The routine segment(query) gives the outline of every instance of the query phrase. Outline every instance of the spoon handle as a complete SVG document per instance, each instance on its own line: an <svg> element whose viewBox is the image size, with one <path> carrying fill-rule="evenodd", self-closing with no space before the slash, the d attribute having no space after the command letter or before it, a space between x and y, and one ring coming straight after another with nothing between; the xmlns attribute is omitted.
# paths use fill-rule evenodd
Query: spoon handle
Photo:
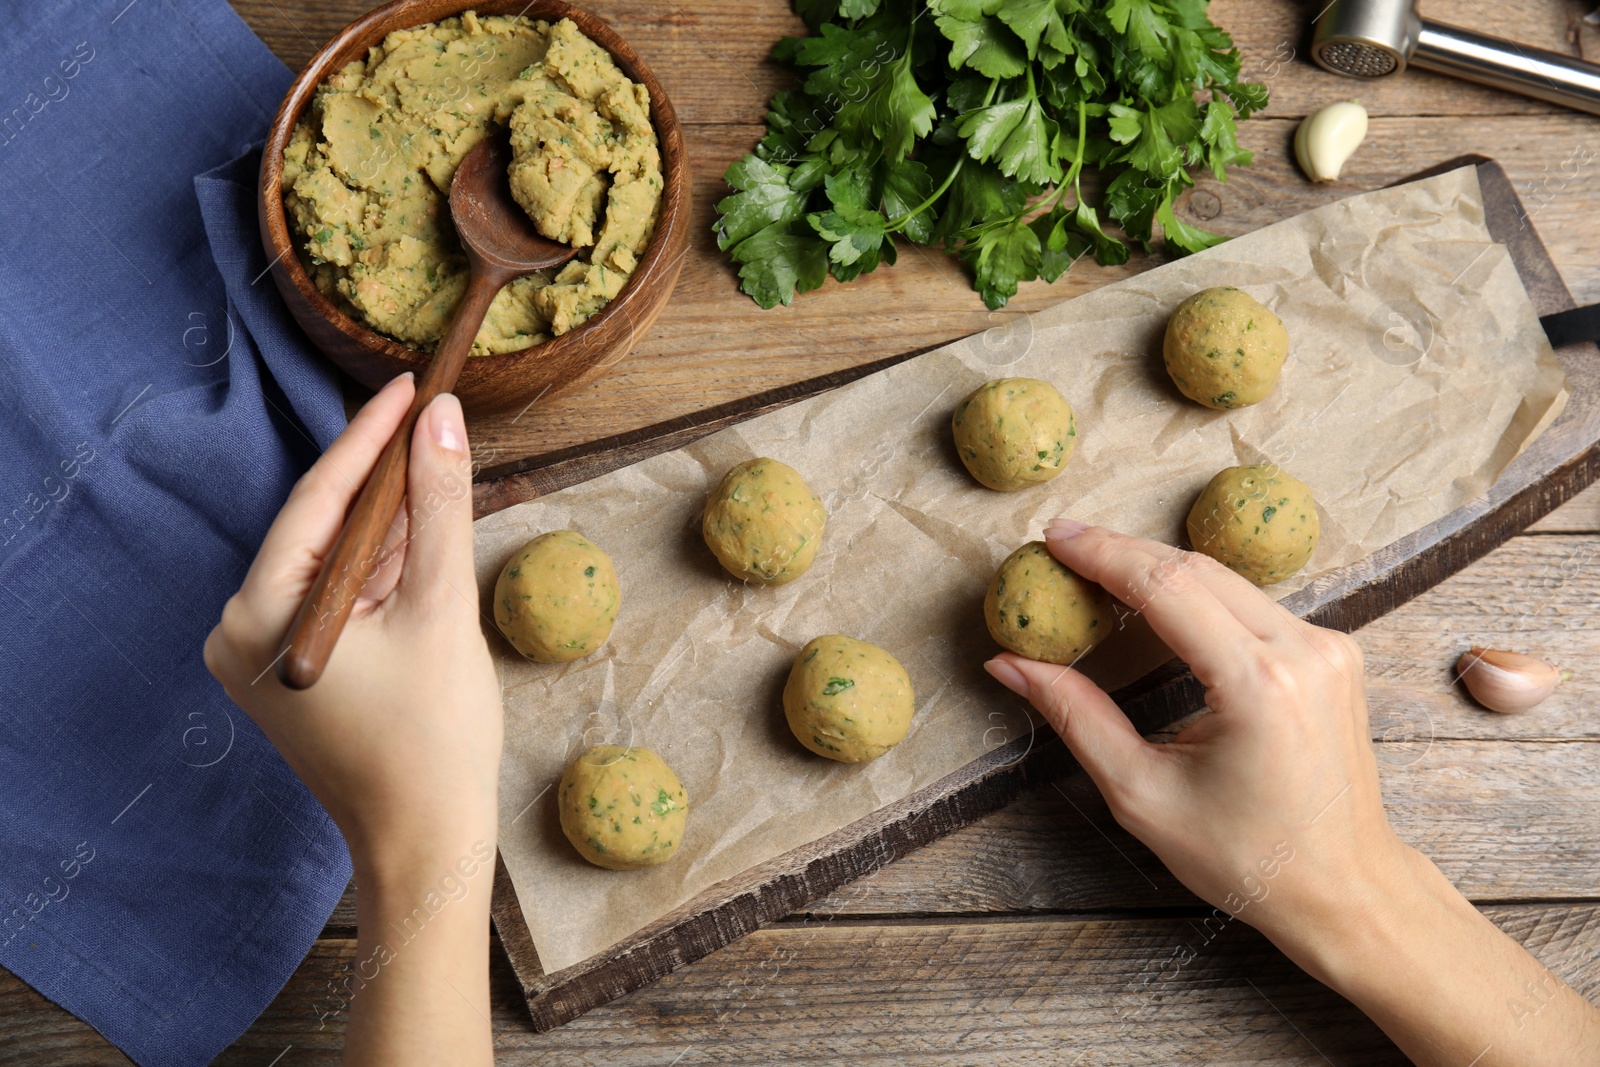
<svg viewBox="0 0 1600 1067"><path fill-rule="evenodd" d="M417 384L414 399L403 421L383 450L289 629L275 669L284 686L299 691L310 687L320 678L362 589L382 561L382 548L406 490L412 434L421 411L434 397L453 388L491 303L507 279L492 268L482 269L475 265L456 313Z"/></svg>

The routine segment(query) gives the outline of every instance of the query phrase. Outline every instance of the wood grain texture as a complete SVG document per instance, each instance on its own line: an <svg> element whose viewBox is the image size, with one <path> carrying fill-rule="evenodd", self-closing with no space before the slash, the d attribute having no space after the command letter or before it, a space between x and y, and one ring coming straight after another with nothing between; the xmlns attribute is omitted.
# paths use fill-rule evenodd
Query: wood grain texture
<svg viewBox="0 0 1600 1067"><path fill-rule="evenodd" d="M1600 774L1591 769L1600 748L1593 743L1462 741L1429 739L1424 728L1378 746L1386 807L1399 836L1428 855L1467 896L1482 903L1538 899L1600 900L1600 844L1591 828L1600 805ZM1085 776L1079 774L1031 792L1005 808L807 906L809 914L902 916L975 915L1046 911L1065 912L1201 906L1142 844L1117 826L1102 798Z"/></svg>
<svg viewBox="0 0 1600 1067"><path fill-rule="evenodd" d="M1060 820L1076 812L1046 789L812 906L831 923L780 923L547 1035L532 1035L506 960L495 954L496 1023L501 1064L811 1062L1072 1063L1071 1049L1090 1048L1078 1063L1324 1063L1239 977L1248 977L1340 1064L1401 1062L1365 1021L1260 944L1225 955L1196 982L1148 1007L1134 1048L1117 1038L1112 1011L1175 946L1184 921L1137 912L1123 919L1055 918L1004 923L1003 902L1037 900L1039 871L1061 871L1057 856L1081 849L1082 863L1127 888L1140 876L1085 822L1076 841ZM612 22L660 75L685 121L695 183L696 230L680 288L656 328L602 384L518 420L474 424L480 464L486 468L617 434L860 362L944 342L1121 276L1083 263L1057 286L1029 285L1009 311L991 319L948 259L909 252L897 267L846 288L831 284L791 309L762 313L740 295L706 234L724 166L753 143L766 95L781 79L762 59L775 37L797 26L782 0L708 0L689 9L673 0L599 0L587 6ZM1374 680L1374 703L1404 700L1388 742L1402 753L1426 714L1461 774L1439 776L1403 817L1427 822L1435 805L1471 812L1479 768L1451 738L1479 741L1471 757L1497 763L1502 737L1519 739L1506 767L1541 770L1540 787L1592 796L1595 759L1539 763L1539 736L1591 754L1595 687L1581 669L1549 705L1514 720L1476 714L1439 677L1438 655L1475 633L1576 666L1593 661L1594 568L1600 537L1522 537L1360 633ZM1463 150L1489 151L1503 161L1576 298L1600 300L1600 223L1591 212L1600 188L1600 162L1576 163L1600 143L1595 121L1424 73L1358 91L1378 119L1341 188L1307 186L1285 154L1293 118L1355 89L1294 59L1277 67L1271 116L1244 126L1259 161L1231 186L1201 185L1218 203L1191 196L1181 210L1222 232L1242 233L1323 198L1382 185ZM343 910L283 994L223 1062L258 1064L334 1063L338 1024L319 1031L317 1001L348 945L354 914ZM127 1064L100 1037L9 975L0 974L0 1013L8 1040L2 1059L19 1064ZM1591 58L1600 57L1600 35L1579 22L1586 5L1568 0L1431 0L1428 15ZM1489 907L1490 914L1592 999L1600 919L1592 902ZM292 68L369 5L365 0L233 0L234 5ZM1217 0L1212 9L1263 75L1285 40L1304 53L1303 5ZM1450 820L1458 836L1436 842L1467 875L1475 863L1514 864L1533 851L1549 866L1569 844L1546 828L1467 839L1468 815ZM897 895L897 907L938 917L976 903L986 920L906 926L845 918L871 912L865 889ZM1600 529L1600 496L1594 490L1542 520L1536 530L1591 534ZM1526 568L1554 565L1540 612L1525 612ZM1523 787L1498 774L1499 812L1525 813L1503 802ZM980 871L991 885L984 895L966 891ZM841 1013L867 1020L836 1035ZM1102 892L1077 875L1073 893ZM1264 985L1253 961L1277 969Z"/></svg>
<svg viewBox="0 0 1600 1067"><path fill-rule="evenodd" d="M611 23L658 72L687 124L759 123L771 93L788 85L782 69L767 61L772 45L781 36L805 32L785 0L702 0L591 0L581 6ZM1358 95L1374 115L1504 114L1547 114L1556 110L1549 105L1420 71L1380 82L1356 82L1323 72L1306 59L1311 17L1321 6L1248 0L1212 0L1212 18L1231 33L1244 58L1246 74L1272 90L1271 116L1283 118L1301 117L1336 97ZM1582 21L1589 7L1577 0L1505 0L1491 4L1476 0L1430 0L1427 17L1590 60L1600 57L1600 35ZM328 37L373 6L368 0L229 0L276 53L297 72Z"/></svg>
<svg viewBox="0 0 1600 1067"><path fill-rule="evenodd" d="M946 919L889 925L816 915L773 926L700 963L549 1034L530 1033L519 1017L515 981L496 950L491 968L497 1063L547 1067L687 1067L717 1063L928 1064L981 1067L1016 1064L1149 1064L1400 1065L1406 1062L1380 1032L1345 1001L1303 974L1242 922L1205 924L1206 911L1198 911L1133 921L1115 916L1043 917L1007 921ZM354 956L354 940L320 941L272 1006L217 1064L336 1065L346 1015L330 997ZM1590 903L1487 906L1486 915L1585 996L1600 994L1600 909ZM60 1013L52 1019L38 996L11 977L0 978L0 1013L44 1022L8 1031L8 1063L21 1067L65 1063L94 1067L129 1063L93 1031Z"/></svg>
<svg viewBox="0 0 1600 1067"><path fill-rule="evenodd" d="M778 36L802 29L783 0L721 0L689 6L673 0L598 0L585 6L615 26L661 79L683 122L693 179L693 227L679 287L653 327L607 376L520 414L478 417L469 424L484 475L529 456L549 454L882 357L918 351L992 326L1157 264L1161 258L1139 255L1121 269L1080 262L1055 286L1031 282L1003 312L987 312L958 265L941 253L904 245L900 263L844 286L831 282L788 307L764 311L737 292L736 276L710 237L714 204L729 192L720 174L758 139L766 100L784 77L765 57ZM1600 193L1600 129L1592 118L1422 72L1381 83L1358 83L1321 72L1305 59L1304 5L1217 0L1213 15L1236 37L1247 64L1276 94L1265 118L1242 124L1241 143L1257 153L1257 162L1224 187L1207 178L1180 206L1188 220L1228 234L1243 233L1353 192L1377 188L1464 151L1481 151L1502 159L1579 302L1600 300L1600 230L1584 210ZM1472 0L1430 3L1429 17L1513 36L1526 43L1576 54L1600 55L1579 3L1521 0L1489 6ZM1300 176L1287 152L1294 121L1311 109L1356 94L1377 116L1368 139L1337 186L1313 186ZM367 7L361 0L232 0L288 64L298 69L324 40ZM1463 125L1459 115L1488 116Z"/></svg>

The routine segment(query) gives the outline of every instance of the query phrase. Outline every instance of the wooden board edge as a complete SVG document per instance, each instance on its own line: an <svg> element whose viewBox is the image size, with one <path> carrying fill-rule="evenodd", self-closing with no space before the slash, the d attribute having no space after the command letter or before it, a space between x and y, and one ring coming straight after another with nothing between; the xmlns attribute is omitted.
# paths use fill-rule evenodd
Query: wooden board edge
<svg viewBox="0 0 1600 1067"><path fill-rule="evenodd" d="M543 968L514 885L502 856L497 849L495 870L491 893L491 922L526 998L528 989L543 976Z"/></svg>
<svg viewBox="0 0 1600 1067"><path fill-rule="evenodd" d="M951 343L947 341L782 386L611 437L479 471L473 486L474 520L625 467L661 453L684 447L721 429L858 380Z"/></svg>

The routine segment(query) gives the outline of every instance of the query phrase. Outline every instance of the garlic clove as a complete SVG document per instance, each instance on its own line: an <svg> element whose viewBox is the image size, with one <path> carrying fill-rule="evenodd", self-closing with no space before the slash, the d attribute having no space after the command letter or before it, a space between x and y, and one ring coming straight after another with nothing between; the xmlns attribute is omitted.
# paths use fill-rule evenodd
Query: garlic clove
<svg viewBox="0 0 1600 1067"><path fill-rule="evenodd" d="M1301 168L1309 179L1315 182L1331 182L1337 180L1343 167L1366 136L1368 125L1368 112L1356 102L1340 102L1325 107L1304 119L1297 130L1294 143L1295 154Z"/></svg>
<svg viewBox="0 0 1600 1067"><path fill-rule="evenodd" d="M1560 682L1560 672L1549 663L1524 654L1475 646L1459 658L1457 665L1458 676L1476 701L1488 710L1505 713L1519 712L1533 707L1549 697Z"/></svg>

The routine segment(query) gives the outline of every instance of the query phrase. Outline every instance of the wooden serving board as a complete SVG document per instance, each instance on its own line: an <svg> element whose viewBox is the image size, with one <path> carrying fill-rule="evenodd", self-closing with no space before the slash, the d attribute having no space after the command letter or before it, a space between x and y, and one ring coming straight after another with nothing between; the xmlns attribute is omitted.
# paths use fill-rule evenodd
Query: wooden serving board
<svg viewBox="0 0 1600 1067"><path fill-rule="evenodd" d="M1054 780L1076 767L1058 739L1052 735L1020 739L986 754L955 773L842 829L718 884L606 951L554 974L545 974L504 863L496 865L493 919L527 1002L535 1030L548 1030L687 964L1010 802L1027 788ZM1408 601L1492 550L1600 478L1600 348L1587 342L1557 351L1568 376L1570 399L1561 416L1505 471L1484 497L1285 598L1284 605L1316 624L1352 632ZM479 517L626 466L786 404L842 385L920 354L913 352L866 364L530 461L484 471L473 491ZM1501 166L1479 155L1451 160L1408 181L1470 164L1477 167L1490 234L1506 247L1540 316L1572 308L1573 301ZM1180 662L1174 661L1113 695L1141 732L1152 733L1203 706L1203 689Z"/></svg>

